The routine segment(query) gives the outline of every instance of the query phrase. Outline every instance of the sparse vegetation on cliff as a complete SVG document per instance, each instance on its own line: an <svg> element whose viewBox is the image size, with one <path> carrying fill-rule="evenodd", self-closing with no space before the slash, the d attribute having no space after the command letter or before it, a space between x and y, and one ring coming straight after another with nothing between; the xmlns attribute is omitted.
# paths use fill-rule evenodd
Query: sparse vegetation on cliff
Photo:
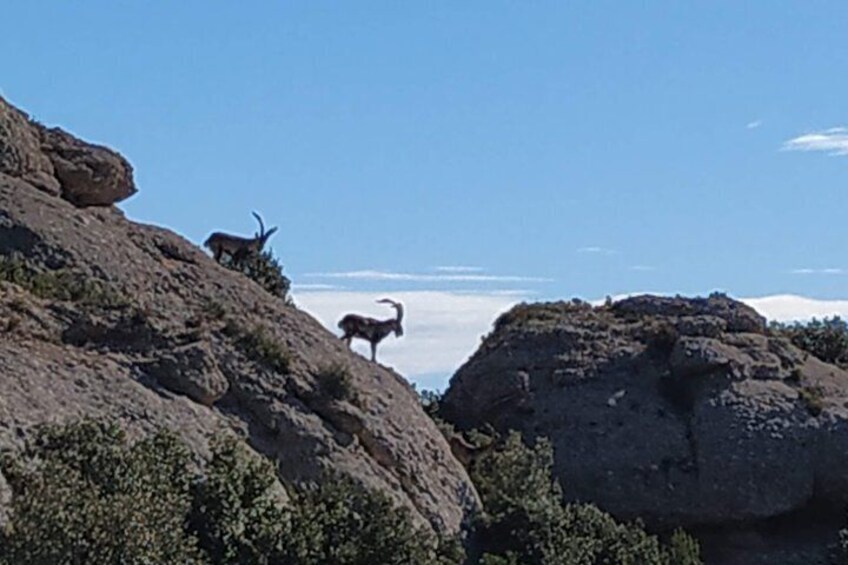
<svg viewBox="0 0 848 565"><path fill-rule="evenodd" d="M34 268L23 259L19 257L0 255L0 279L17 285L39 298L79 303L86 307L113 308L128 306L128 300L98 280L86 277L81 274L66 269L50 270L39 270Z"/></svg>
<svg viewBox="0 0 848 565"><path fill-rule="evenodd" d="M838 316L830 318L814 319L806 323L798 322L787 324L774 322L770 325L770 329L773 333L787 337L798 347L823 361L848 369L848 323Z"/></svg>
<svg viewBox="0 0 848 565"><path fill-rule="evenodd" d="M283 374L288 371L291 360L290 352L261 327L245 328L230 320L224 330L225 334L234 339L236 346L250 359L266 366L275 372Z"/></svg>
<svg viewBox="0 0 848 565"><path fill-rule="evenodd" d="M346 400L356 404L358 400L358 396L352 383L350 371L346 365L339 363L330 363L320 367L315 376L319 389L321 394L333 400Z"/></svg>
<svg viewBox="0 0 848 565"><path fill-rule="evenodd" d="M481 565L516 565L527 563L558 565L630 564L637 565L697 565L701 563L699 543L683 530L675 531L664 547L656 536L649 535L639 523L625 524L617 521L610 515L590 504L565 504L560 484L552 477L553 451L549 442L541 438L532 448L524 444L519 433L513 432L498 440L496 432L490 430L491 436L472 429L462 437L469 437L469 444L477 448L469 463L469 472L482 501L483 511L476 517L471 535ZM440 392L424 390L420 394L421 405L449 438L460 434L440 418L439 409L443 396Z"/></svg>
<svg viewBox="0 0 848 565"><path fill-rule="evenodd" d="M243 274L257 283L269 293L289 303L288 293L291 285L290 279L283 274L283 266L270 250L264 250L257 256L253 256L249 260L237 262L224 258L221 263L228 268Z"/></svg>
<svg viewBox="0 0 848 565"><path fill-rule="evenodd" d="M623 524L591 504L563 504L561 489L551 476L552 450L547 441L540 441L532 448L525 446L517 433L510 433L499 449L490 451L474 462L471 475L483 502L484 511L476 523L476 536L483 554L481 562L487 565L503 565L522 563L543 563L549 565L589 565L605 563L643 565L692 565L700 563L698 544L684 532L676 532L667 548L657 538L646 533L639 524Z"/></svg>

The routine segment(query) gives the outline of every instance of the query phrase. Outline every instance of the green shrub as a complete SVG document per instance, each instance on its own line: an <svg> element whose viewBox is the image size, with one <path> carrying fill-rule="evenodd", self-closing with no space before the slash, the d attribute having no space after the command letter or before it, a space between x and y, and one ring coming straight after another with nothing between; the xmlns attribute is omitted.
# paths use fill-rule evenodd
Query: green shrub
<svg viewBox="0 0 848 565"><path fill-rule="evenodd" d="M813 318L810 322L804 323L797 322L790 324L785 324L774 322L769 326L772 332L789 338L793 344L823 361L848 369L848 323L837 316L820 320Z"/></svg>
<svg viewBox="0 0 848 565"><path fill-rule="evenodd" d="M681 529L678 529L673 532L668 544L669 556L669 565L700 565L702 562L700 555L700 548L698 542L690 535Z"/></svg>
<svg viewBox="0 0 848 565"><path fill-rule="evenodd" d="M358 401L358 396L352 384L352 379L349 368L345 365L341 363L331 363L320 368L315 376L320 394L333 400L345 400L355 403Z"/></svg>
<svg viewBox="0 0 848 565"><path fill-rule="evenodd" d="M198 563L200 558L194 538L184 530L184 519L190 506L190 459L187 451L173 435L163 432L130 445L117 427L103 423L85 421L63 427L48 426L40 429L21 460L5 456L3 468L13 493L11 505L12 523L4 533L1 548L6 563L75 564L80 563L120 564L167 563Z"/></svg>
<svg viewBox="0 0 848 565"><path fill-rule="evenodd" d="M62 427L44 426L22 454L5 453L2 469L13 492L9 522L0 534L0 564L72 565L94 563L101 565L183 564L312 565L331 563L342 565L388 564L457 565L465 558L456 539L438 539L415 526L407 510L397 508L386 496L370 491L349 479L329 476L321 486L293 493L291 503L286 505L277 486L274 466L233 438L212 439L212 458L198 474L192 471L189 453L173 434L162 432L131 444L117 426L87 420Z"/></svg>
<svg viewBox="0 0 848 565"><path fill-rule="evenodd" d="M45 271L34 269L23 260L17 257L0 256L0 279L18 285L37 297L47 299L79 303L86 306L110 309L124 307L128 305L127 299L116 292L101 281L89 278L79 273L64 269Z"/></svg>
<svg viewBox="0 0 848 565"><path fill-rule="evenodd" d="M265 564L278 562L283 554L289 527L288 511L281 505L280 496L275 492L276 472L270 461L249 452L242 443L229 435L212 441L212 457L206 468L205 476L196 482L192 489L192 505L189 520L190 527L211 562L217 564Z"/></svg>
<svg viewBox="0 0 848 565"><path fill-rule="evenodd" d="M409 564L434 565L442 563L461 563L462 557L455 544L450 541L440 543L429 534L415 527L407 510L396 507L385 495L369 491L347 478L335 477L324 481L317 488L306 490L298 495L292 526L292 534L297 552L288 556L291 563L316 565L328 563L351 565L405 565Z"/></svg>
<svg viewBox="0 0 848 565"><path fill-rule="evenodd" d="M444 394L436 390L427 390L425 389L418 392L418 398L422 408L435 424L444 437L450 442L452 438L458 433L454 425L450 423L442 417L441 410L442 402Z"/></svg>
<svg viewBox="0 0 848 565"><path fill-rule="evenodd" d="M237 323L229 321L223 332L234 339L236 347L250 359L263 364L273 371L283 374L288 372L291 360L290 352L263 328L257 327L249 329L241 327Z"/></svg>
<svg viewBox="0 0 848 565"><path fill-rule="evenodd" d="M696 546L693 560L677 560L677 545L670 549L664 548L654 536L650 536L637 524L622 524L592 505L576 504L563 504L561 489L551 476L552 450L548 442L541 440L532 448L525 446L517 433L511 433L500 448L489 452L475 462L471 475L483 502L484 511L477 521L476 532L483 556L481 564L540 563L551 565L585 565L603 564L662 565L698 563ZM691 556L694 549L678 538L680 556ZM688 537L687 542L696 543Z"/></svg>
<svg viewBox="0 0 848 565"><path fill-rule="evenodd" d="M254 281L271 294L282 299L288 303L288 293L290 289L291 282L283 273L283 267L271 251L267 250L258 255L237 263L229 260L227 256L222 257L221 264L230 269L241 273Z"/></svg>
<svg viewBox="0 0 848 565"><path fill-rule="evenodd" d="M521 565L521 562L516 554L512 552L508 552L503 555L493 555L488 553L483 555L479 561L479 565Z"/></svg>
<svg viewBox="0 0 848 565"><path fill-rule="evenodd" d="M226 316L226 309L222 303L212 299L207 299L203 305L203 312L206 318L213 321L223 320Z"/></svg>
<svg viewBox="0 0 848 565"><path fill-rule="evenodd" d="M806 386L798 389L798 394L800 399L811 416L816 416L820 415L824 407L824 392L820 387L814 386Z"/></svg>
<svg viewBox="0 0 848 565"><path fill-rule="evenodd" d="M436 390L422 389L418 394L418 399L424 411L433 418L438 415L443 397L443 394Z"/></svg>

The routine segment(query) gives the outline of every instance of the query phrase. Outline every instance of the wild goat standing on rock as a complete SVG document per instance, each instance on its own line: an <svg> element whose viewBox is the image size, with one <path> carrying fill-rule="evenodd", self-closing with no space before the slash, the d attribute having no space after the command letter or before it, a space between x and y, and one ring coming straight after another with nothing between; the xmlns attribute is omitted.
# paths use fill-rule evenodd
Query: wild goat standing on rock
<svg viewBox="0 0 848 565"><path fill-rule="evenodd" d="M219 232L212 233L203 244L211 250L216 261L220 262L224 252L229 255L233 263L238 265L251 256L259 256L268 238L278 230L276 226L266 232L261 217L254 211L253 215L257 220L260 227L260 232L256 233L254 237L250 238Z"/></svg>
<svg viewBox="0 0 848 565"><path fill-rule="evenodd" d="M350 347L353 337L360 338L371 343L371 361L375 363L377 344L393 331L397 337L403 336L402 320L404 311L402 304L389 299L381 299L376 302L389 304L397 310L395 319L380 320L355 314L345 315L338 324L339 328L343 330L344 334L341 338Z"/></svg>

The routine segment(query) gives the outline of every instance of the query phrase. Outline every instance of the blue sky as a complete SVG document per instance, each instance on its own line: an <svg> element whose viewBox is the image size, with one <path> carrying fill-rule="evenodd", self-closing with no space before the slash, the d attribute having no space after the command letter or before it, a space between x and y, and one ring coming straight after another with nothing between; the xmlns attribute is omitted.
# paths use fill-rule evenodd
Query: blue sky
<svg viewBox="0 0 848 565"><path fill-rule="evenodd" d="M476 320L461 334L471 348L496 313L515 301L579 296L588 299L641 291L695 294L720 289L740 297L798 295L828 302L848 298L847 221L848 127L848 4L841 2L404 2L20 2L4 7L2 94L41 121L119 149L135 165L139 194L121 205L130 217L170 227L198 243L216 229L253 233L252 209L281 229L270 242L298 287L298 301L331 326L348 303L382 314L371 298L381 293L410 293L409 323L435 340L424 348L411 331L401 342L385 344L388 359L413 376L439 384L452 368L416 362L460 338L451 329ZM451 322L447 302L465 297L480 306L474 315ZM442 325L414 313L439 313Z"/></svg>

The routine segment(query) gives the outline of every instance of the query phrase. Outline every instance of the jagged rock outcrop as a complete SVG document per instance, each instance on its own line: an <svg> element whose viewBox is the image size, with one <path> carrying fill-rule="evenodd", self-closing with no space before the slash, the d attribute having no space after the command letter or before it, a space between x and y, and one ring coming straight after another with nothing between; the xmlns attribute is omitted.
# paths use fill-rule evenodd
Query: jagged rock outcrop
<svg viewBox="0 0 848 565"><path fill-rule="evenodd" d="M132 167L123 157L110 149L83 141L58 128L47 128L30 120L28 116L0 97L0 172L27 182L31 185L50 194L60 196L79 207L110 205L132 196L137 190L134 184Z"/></svg>
<svg viewBox="0 0 848 565"><path fill-rule="evenodd" d="M381 490L406 507L420 524L454 533L478 503L474 487L436 426L419 406L416 393L400 375L350 352L341 341L308 315L274 297L246 277L220 267L196 246L167 230L128 221L115 207L87 207L119 199L133 191L129 166L60 132L31 125L18 112L1 103L0 157L0 447L18 444L34 424L88 416L120 419L132 433L144 433L163 426L179 432L200 454L205 452L209 433L236 429L258 451L280 462L281 477L289 481L316 481L326 469L349 475L370 488Z"/></svg>
<svg viewBox="0 0 848 565"><path fill-rule="evenodd" d="M528 439L548 436L555 450L555 472L569 498L593 502L622 518L643 518L651 527L715 527L774 519L811 509L842 508L848 500L848 373L798 350L786 339L770 335L763 318L750 308L719 294L705 299L665 298L643 295L596 308L580 301L517 306L500 318L477 352L454 376L442 404L442 415L463 429L490 424L500 430L517 429Z"/></svg>

